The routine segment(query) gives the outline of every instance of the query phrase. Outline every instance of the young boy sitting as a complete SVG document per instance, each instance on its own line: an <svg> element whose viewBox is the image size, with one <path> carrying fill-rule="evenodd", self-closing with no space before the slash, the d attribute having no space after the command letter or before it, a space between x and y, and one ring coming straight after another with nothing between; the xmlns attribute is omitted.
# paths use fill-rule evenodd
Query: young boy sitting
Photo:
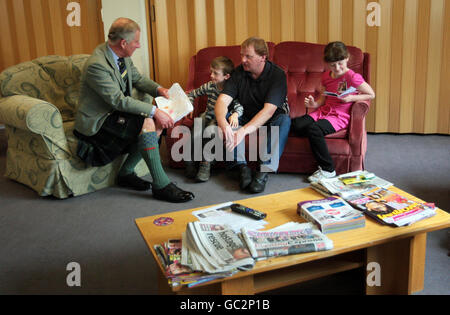
<svg viewBox="0 0 450 315"><path fill-rule="evenodd" d="M190 92L188 96L191 102L194 103L195 98L206 95L208 99L205 112L200 115L202 122L202 133L208 126L217 125L214 111L217 98L223 89L225 81L229 79L234 68L232 60L227 57L221 56L212 60L210 67L210 81L204 84L198 88ZM186 169L186 176L189 178L195 178L197 182L205 182L209 180L210 174L211 163L205 160L202 153L202 160L197 171L195 160L184 161ZM238 119L243 113L243 107L237 101L233 101L231 108L228 114L228 119L233 129L238 127ZM194 133L192 133L191 138L192 144L194 141ZM190 115L192 119L192 112Z"/></svg>

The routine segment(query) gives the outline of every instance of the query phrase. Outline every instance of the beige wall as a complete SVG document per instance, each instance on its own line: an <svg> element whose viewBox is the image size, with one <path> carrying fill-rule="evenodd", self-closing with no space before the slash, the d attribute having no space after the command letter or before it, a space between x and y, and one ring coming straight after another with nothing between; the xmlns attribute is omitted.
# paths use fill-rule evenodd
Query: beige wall
<svg viewBox="0 0 450 315"><path fill-rule="evenodd" d="M10 66L42 56L51 55L59 55L66 56L76 54L90 54L99 43L103 41L103 27L100 14L101 0L80 0L75 2L80 3L80 25L70 27L67 23L67 17L74 9L67 10L67 5L74 1L66 0L0 0L0 72ZM0 123L0 132L5 126Z"/></svg>
<svg viewBox="0 0 450 315"><path fill-rule="evenodd" d="M74 26L70 27L67 23L67 17L72 11L67 9L67 4L73 1L68 0L0 0L0 71L10 66L42 56L49 55L61 55L65 56L83 53L89 54L103 39L103 27L100 15L101 0L82 0L74 1L80 4L80 26Z"/></svg>
<svg viewBox="0 0 450 315"><path fill-rule="evenodd" d="M350 45L357 46L370 53L372 58L372 85L378 95L367 117L367 127L369 131L403 133L450 133L450 90L447 85L450 80L450 0L377 0L381 7L381 26L369 27L366 22L368 0L133 0L129 1L109 0L76 0L81 6L81 27L68 27L66 21L68 0L0 0L0 71L9 66L41 56L51 54L68 55L80 53L90 53L97 45L105 40L105 33L113 19L119 16L128 16L138 21L143 31L141 38L143 46L132 59L145 75L153 71L151 61L151 46L147 41L148 8L153 4L156 11L153 26L156 81L168 87L174 82L186 83L189 58L200 49L208 46L240 44L247 36L257 35L275 43L290 40L324 43L334 40L341 40ZM103 22L100 11L103 2Z"/></svg>
<svg viewBox="0 0 450 315"><path fill-rule="evenodd" d="M376 0L381 9L381 26L368 27L366 20L369 13L366 6L373 1L359 0L151 0L156 10L156 20L154 24L155 41L154 45L156 77L160 83L169 86L174 82L186 83L189 58L199 49L209 46L239 44L248 36L257 35L275 43L292 40L325 43L335 40L343 40L346 44L356 46L370 53L372 58L372 85L378 95L367 118L368 131L403 133L449 133L450 99L448 84L450 80L450 41L449 36L450 0Z"/></svg>
<svg viewBox="0 0 450 315"><path fill-rule="evenodd" d="M141 44L141 48L136 50L132 57L133 63L143 75L150 76L149 54L150 50L149 45L147 31L146 0L129 0L125 1L121 0L102 0L102 15L104 27L105 41L107 40L107 37L110 26L115 19L121 17L126 17L134 20L141 26L141 36L140 40Z"/></svg>
<svg viewBox="0 0 450 315"><path fill-rule="evenodd" d="M129 0L125 2L120 0L0 0L0 28L2 32L0 39L0 71L12 65L46 55L69 55L81 53L90 54L97 45L105 41L111 23L118 17L122 16L131 18L141 25L141 49L137 50L133 58L134 63L142 73L149 75L149 46L147 34L146 0ZM73 10L67 10L67 5L72 2L80 4L80 26L69 27L66 21L67 17Z"/></svg>

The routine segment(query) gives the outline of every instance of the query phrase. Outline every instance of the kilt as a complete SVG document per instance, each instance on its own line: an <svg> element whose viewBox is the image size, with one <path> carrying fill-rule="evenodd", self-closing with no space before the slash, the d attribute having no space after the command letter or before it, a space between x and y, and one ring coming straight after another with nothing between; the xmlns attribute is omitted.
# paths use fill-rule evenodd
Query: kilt
<svg viewBox="0 0 450 315"><path fill-rule="evenodd" d="M105 121L99 131L94 136L86 136L75 130L73 132L78 139L77 153L78 157L88 165L97 166L102 166L110 163L120 155L130 153L136 149L138 138L142 128L145 117L124 112L114 111Z"/></svg>

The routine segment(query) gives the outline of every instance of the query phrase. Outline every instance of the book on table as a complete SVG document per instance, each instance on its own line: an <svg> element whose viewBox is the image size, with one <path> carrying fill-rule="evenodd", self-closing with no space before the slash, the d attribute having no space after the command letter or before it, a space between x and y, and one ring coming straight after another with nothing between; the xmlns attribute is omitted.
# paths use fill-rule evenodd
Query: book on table
<svg viewBox="0 0 450 315"><path fill-rule="evenodd" d="M365 226L365 217L362 211L356 210L343 199L334 197L329 197L324 199L303 201L298 203L297 213L302 217L318 226L323 233L328 233L339 232L351 229L360 228Z"/></svg>

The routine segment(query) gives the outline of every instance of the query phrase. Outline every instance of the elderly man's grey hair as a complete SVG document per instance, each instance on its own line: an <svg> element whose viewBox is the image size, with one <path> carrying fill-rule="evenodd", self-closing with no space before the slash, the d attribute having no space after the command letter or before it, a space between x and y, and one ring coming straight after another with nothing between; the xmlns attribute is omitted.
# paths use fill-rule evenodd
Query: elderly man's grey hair
<svg viewBox="0 0 450 315"><path fill-rule="evenodd" d="M128 18L119 18L114 21L109 30L108 37L110 43L115 44L119 41L123 39L128 43L132 41L134 38L136 31L140 30L139 25L134 21Z"/></svg>

